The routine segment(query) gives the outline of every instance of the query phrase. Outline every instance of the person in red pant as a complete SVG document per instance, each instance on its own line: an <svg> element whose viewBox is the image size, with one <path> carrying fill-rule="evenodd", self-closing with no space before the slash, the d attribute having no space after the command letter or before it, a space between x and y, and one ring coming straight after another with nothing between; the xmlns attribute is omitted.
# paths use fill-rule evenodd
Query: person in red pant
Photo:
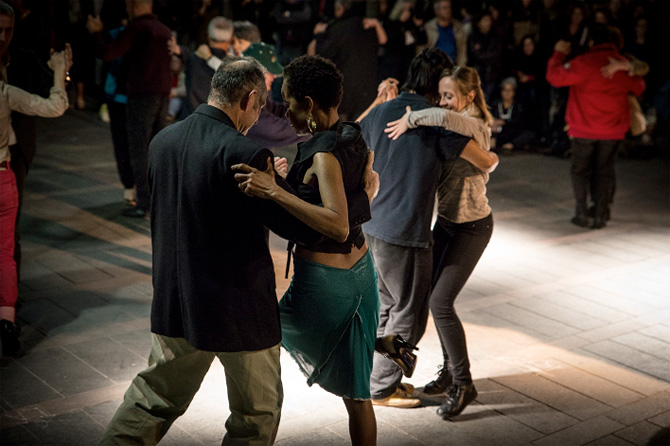
<svg viewBox="0 0 670 446"><path fill-rule="evenodd" d="M19 197L16 178L12 170L10 146L16 144L16 136L11 125L11 112L15 111L32 116L55 117L62 115L68 108L68 100L65 91L65 81L66 73L72 65L72 53L70 47L67 43L64 52L54 52L49 61L49 66L54 72L53 86L48 99L7 84L7 63L0 64L0 336L2 348L2 355L15 355L20 349L19 333L20 329L16 322L17 281L16 262L14 258L15 242L14 238L16 220L19 204ZM0 60L4 61L9 43L12 37L14 26L14 10L7 4L0 0Z"/></svg>
<svg viewBox="0 0 670 446"><path fill-rule="evenodd" d="M609 63L611 59L625 59L619 53L611 30L606 25L596 24L589 28L588 49L585 53L565 63L566 55L571 51L571 43L560 39L555 45L553 54L548 62L546 79L554 87L570 87L565 119L569 127L568 134L571 138L572 157L571 176L577 211L571 221L575 225L597 229L605 226L610 214L609 207L612 199L615 180L615 160L619 146L630 126L629 93L638 96L645 91L645 83L642 77L625 73L620 71L610 78L603 77L600 69ZM589 217L587 198L590 192L594 206L593 219Z"/></svg>

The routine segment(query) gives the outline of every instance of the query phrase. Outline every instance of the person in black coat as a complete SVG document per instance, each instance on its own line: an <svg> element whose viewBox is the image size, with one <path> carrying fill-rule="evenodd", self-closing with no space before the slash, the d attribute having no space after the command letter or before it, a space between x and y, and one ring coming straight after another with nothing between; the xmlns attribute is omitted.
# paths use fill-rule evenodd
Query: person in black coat
<svg viewBox="0 0 670 446"><path fill-rule="evenodd" d="M154 296L151 313L152 349L148 367L134 378L120 406L106 430L100 444L124 444L134 437L156 445L176 419L185 412L216 356L225 368L231 414L227 421L223 444L272 444L276 435L282 402L279 355L280 330L273 265L265 235L265 225L283 237L312 242L322 236L294 218L274 202L249 197L239 190L231 166L242 163L265 170L273 154L244 136L256 122L267 95L262 64L251 58L226 57L213 77L210 99L186 119L168 127L156 135L149 146L149 180L152 202L151 222ZM369 218L369 198L379 185L374 180L365 182L367 188L350 199L350 219Z"/></svg>

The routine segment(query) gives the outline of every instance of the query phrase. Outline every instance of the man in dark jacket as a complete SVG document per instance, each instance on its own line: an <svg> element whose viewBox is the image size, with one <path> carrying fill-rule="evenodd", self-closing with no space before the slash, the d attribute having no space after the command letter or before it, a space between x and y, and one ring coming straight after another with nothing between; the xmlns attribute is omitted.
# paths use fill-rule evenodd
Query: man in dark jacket
<svg viewBox="0 0 670 446"><path fill-rule="evenodd" d="M149 180L152 192L151 226L152 230L154 300L151 313L152 349L148 367L136 376L100 442L104 445L126 443L132 438L156 445L176 419L185 412L216 356L223 365L226 373L231 414L227 421L223 444L272 444L276 434L282 402L279 355L280 330L273 265L265 237L265 225L285 238L297 238L308 244L322 237L271 201L248 197L238 188L231 166L242 162L265 170L271 153L244 136L256 122L267 95L262 64L251 58L227 57L214 74L209 102L200 106L192 115L160 132L151 143L149 151ZM354 219L369 213L369 199L378 184L373 181L349 205L359 213Z"/></svg>
<svg viewBox="0 0 670 446"><path fill-rule="evenodd" d="M169 67L170 56L167 50L168 42L172 36L171 32L153 13L152 0L127 0L127 9L130 19L128 26L122 31L114 41L107 43L102 40L103 23L99 19L89 16L87 25L88 31L95 35L98 55L105 61L112 61L124 55L122 69L117 82L123 86L128 97L127 106L127 123L129 150L137 194L137 206L124 210L123 214L130 217L145 217L150 207L150 199L147 180L147 148L152 137L166 125L166 121L172 77Z"/></svg>

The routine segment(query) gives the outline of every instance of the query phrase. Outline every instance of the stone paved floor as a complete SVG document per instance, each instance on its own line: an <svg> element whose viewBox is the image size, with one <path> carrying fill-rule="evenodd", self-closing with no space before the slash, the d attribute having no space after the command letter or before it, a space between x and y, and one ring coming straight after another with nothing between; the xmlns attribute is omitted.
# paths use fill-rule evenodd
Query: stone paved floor
<svg viewBox="0 0 670 446"><path fill-rule="evenodd" d="M670 218L668 160L619 160L617 194L612 221L605 229L594 231L571 226L572 206L567 160L522 153L504 158L491 178L489 190L496 223L493 238L478 267L459 298L457 308L465 326L478 397L460 416L445 422L434 413L441 399L425 397L423 407L407 410L376 407L380 445L642 445L670 425ZM148 318L152 291L150 280L151 256L148 221L122 218L121 190L116 175L107 126L90 115L72 111L59 120L41 121L38 154L29 177L22 223L24 254L19 317L26 349L22 357L1 359L0 442L4 445L94 445L119 403L130 379L145 365L150 343ZM346 412L340 400L319 388L308 388L294 363L284 353L282 363L286 397L277 445L342 445L348 443ZM161 445L219 445L228 413L222 367L215 363L187 413L172 427ZM418 369L410 382L419 387L430 381L440 361L440 349L431 320L420 346ZM283 274L284 252L280 239L271 239L280 278ZM278 293L282 293L288 283L280 279Z"/></svg>

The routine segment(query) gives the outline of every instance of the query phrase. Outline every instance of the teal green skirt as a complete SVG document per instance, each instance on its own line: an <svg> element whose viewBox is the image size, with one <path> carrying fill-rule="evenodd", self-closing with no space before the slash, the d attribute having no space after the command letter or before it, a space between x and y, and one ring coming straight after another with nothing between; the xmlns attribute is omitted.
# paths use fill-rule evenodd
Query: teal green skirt
<svg viewBox="0 0 670 446"><path fill-rule="evenodd" d="M350 399L370 399L370 379L380 307L377 276L369 250L351 269L335 268L296 257L291 285L279 303L282 332L282 344L297 362L300 368L307 377L308 386L316 383L333 394Z"/></svg>

